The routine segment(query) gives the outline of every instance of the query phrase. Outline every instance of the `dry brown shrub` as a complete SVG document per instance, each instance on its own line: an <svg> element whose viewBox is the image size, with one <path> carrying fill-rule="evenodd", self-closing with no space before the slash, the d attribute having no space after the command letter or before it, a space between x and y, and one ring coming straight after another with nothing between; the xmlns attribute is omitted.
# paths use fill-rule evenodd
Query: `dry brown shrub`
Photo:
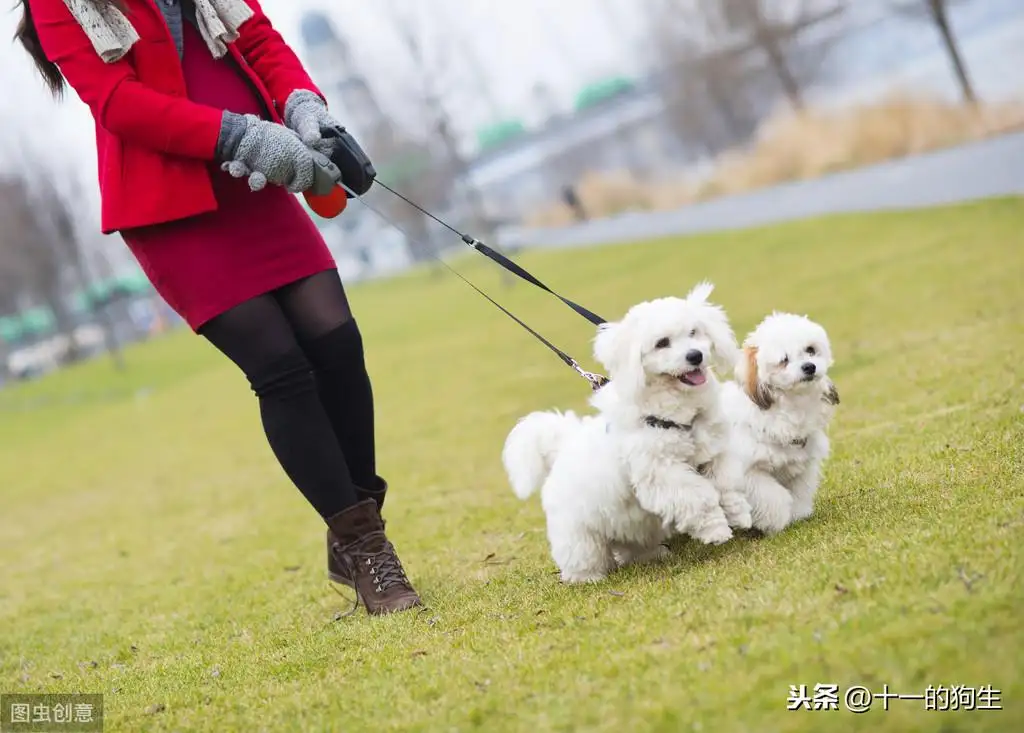
<svg viewBox="0 0 1024 733"><path fill-rule="evenodd" d="M716 160L709 175L697 186L680 178L643 183L626 172L587 173L577 184L577 194L590 217L611 216L633 210L663 210L677 208L692 202L746 191L788 181L809 179L840 171L981 139L1024 127L1024 101L972 106L898 92L874 104L850 108L812 109L803 112L781 111L763 124L754 141L747 148L730 151ZM531 226L551 227L568 225L576 221L570 209L560 202L532 213L525 222Z"/></svg>

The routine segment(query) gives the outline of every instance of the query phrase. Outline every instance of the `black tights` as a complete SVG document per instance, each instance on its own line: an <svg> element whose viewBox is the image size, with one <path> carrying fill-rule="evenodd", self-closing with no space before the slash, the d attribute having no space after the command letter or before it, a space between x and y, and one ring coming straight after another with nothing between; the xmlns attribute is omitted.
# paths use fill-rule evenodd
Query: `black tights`
<svg viewBox="0 0 1024 733"><path fill-rule="evenodd" d="M374 490L377 479L375 461L373 395L364 360L362 341L337 270L328 270L240 304L203 325L198 331L242 370L259 400L261 416L268 441L283 470L322 517L329 517L359 501L361 489Z"/></svg>

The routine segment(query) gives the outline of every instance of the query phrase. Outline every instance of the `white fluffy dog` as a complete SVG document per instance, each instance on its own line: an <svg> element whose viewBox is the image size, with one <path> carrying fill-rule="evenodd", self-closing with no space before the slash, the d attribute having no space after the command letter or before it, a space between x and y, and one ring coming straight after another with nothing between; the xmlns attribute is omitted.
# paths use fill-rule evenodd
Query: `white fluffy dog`
<svg viewBox="0 0 1024 733"><path fill-rule="evenodd" d="M551 553L565 583L599 581L618 566L664 557L668 550L661 544L673 530L693 536L704 543L719 544L732 538L731 527L750 527L750 508L741 494L742 465L730 471L725 455L729 427L718 405L721 386L709 369L731 370L740 353L723 309L706 301L714 286L703 282L682 299L668 296L633 306L621 321L600 326L594 345L594 356L607 370L611 380L590 399L599 414L580 418L572 413L534 412L521 419L508 435L502 456L514 493L526 500L540 485Z"/></svg>
<svg viewBox="0 0 1024 733"><path fill-rule="evenodd" d="M827 375L833 361L828 335L823 327L805 317L787 313L773 313L762 321L743 343L744 353L737 363L735 371L736 381L723 386L723 405L733 424L733 445L744 465L744 490L752 509L753 526L768 534L779 532L789 524L811 516L823 464L831 451L826 429L839 399L838 391Z"/></svg>

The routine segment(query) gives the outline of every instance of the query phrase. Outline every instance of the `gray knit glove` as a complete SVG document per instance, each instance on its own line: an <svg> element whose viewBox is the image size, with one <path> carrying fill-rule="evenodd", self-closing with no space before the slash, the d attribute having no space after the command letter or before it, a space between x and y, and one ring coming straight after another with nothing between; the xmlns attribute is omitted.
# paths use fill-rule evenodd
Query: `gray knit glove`
<svg viewBox="0 0 1024 733"><path fill-rule="evenodd" d="M327 110L326 104L322 98L313 92L299 89L292 92L286 101L284 112L284 121L286 126L297 133L303 142L309 147L323 151L319 144L322 138L322 130L342 126Z"/></svg>
<svg viewBox="0 0 1024 733"><path fill-rule="evenodd" d="M218 160L222 161L221 168L237 179L248 176L250 189L256 191L263 189L267 183L283 186L292 193L301 193L310 189L313 185L315 178L314 152L305 146L297 134L284 126L264 120L252 114L242 115L225 111L222 118L222 125L216 153Z"/></svg>

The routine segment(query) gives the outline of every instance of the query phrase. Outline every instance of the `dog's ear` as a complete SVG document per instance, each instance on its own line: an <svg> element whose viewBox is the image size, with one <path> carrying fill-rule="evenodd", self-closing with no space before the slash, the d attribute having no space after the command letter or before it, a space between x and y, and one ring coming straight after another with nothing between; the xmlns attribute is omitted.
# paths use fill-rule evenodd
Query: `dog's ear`
<svg viewBox="0 0 1024 733"><path fill-rule="evenodd" d="M706 303L708 298L714 290L714 285L710 282L706 280L694 286L684 299L694 304L701 304Z"/></svg>
<svg viewBox="0 0 1024 733"><path fill-rule="evenodd" d="M738 380L752 402L763 410L768 410L775 402L770 388L760 380L757 362L758 347L748 345L743 348L743 358L737 363L736 374Z"/></svg>
<svg viewBox="0 0 1024 733"><path fill-rule="evenodd" d="M823 396L824 401L828 404L834 406L840 404L840 397L837 389L834 383L830 380L828 380Z"/></svg>
<svg viewBox="0 0 1024 733"><path fill-rule="evenodd" d="M630 392L639 392L646 382L641 362L640 347L635 336L624 322L611 322L600 325L594 341L594 356L606 369L611 380L624 387Z"/></svg>
<svg viewBox="0 0 1024 733"><path fill-rule="evenodd" d="M720 376L728 375L734 370L741 355L735 336L724 310L716 305L707 304L702 307L704 312L702 320L712 345L711 365Z"/></svg>

